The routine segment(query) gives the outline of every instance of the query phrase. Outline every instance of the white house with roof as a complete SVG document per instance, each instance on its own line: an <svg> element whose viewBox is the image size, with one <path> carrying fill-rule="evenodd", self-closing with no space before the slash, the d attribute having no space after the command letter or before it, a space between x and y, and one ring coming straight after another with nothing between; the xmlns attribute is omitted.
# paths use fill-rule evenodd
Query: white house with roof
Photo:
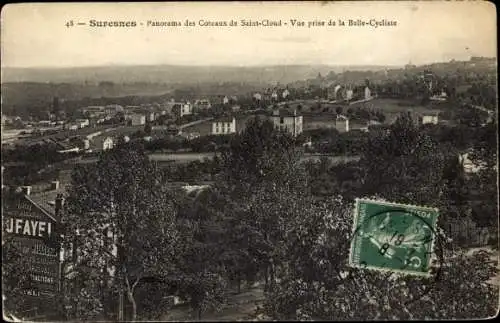
<svg viewBox="0 0 500 323"><path fill-rule="evenodd" d="M115 144L115 140L113 137L109 136L99 136L94 138L90 141L90 145L91 151L104 151L109 150L114 148Z"/></svg>
<svg viewBox="0 0 500 323"><path fill-rule="evenodd" d="M224 118L219 118L212 121L212 129L211 134L214 135L218 135L231 134L236 133L236 119L233 117L222 117Z"/></svg>
<svg viewBox="0 0 500 323"><path fill-rule="evenodd" d="M82 113L91 115L91 116L95 114L101 114L105 113L105 107L103 106L89 106L81 108Z"/></svg>
<svg viewBox="0 0 500 323"><path fill-rule="evenodd" d="M262 95L259 93L255 93L253 96L254 99L257 100L261 101L262 99Z"/></svg>
<svg viewBox="0 0 500 323"><path fill-rule="evenodd" d="M184 103L183 102L179 102L175 103L172 109L172 112L179 118L183 117L185 115L189 115L193 114L193 106L189 101Z"/></svg>
<svg viewBox="0 0 500 323"><path fill-rule="evenodd" d="M194 106L195 104L196 109L201 110L206 110L211 108L212 106L210 100L206 99L201 99L196 101L195 102ZM224 99L227 99L227 102L229 102L229 100L226 96ZM225 102L224 104L226 104ZM224 103L224 100L223 101Z"/></svg>
<svg viewBox="0 0 500 323"><path fill-rule="evenodd" d="M114 116L116 113L120 112L124 112L124 108L121 106L116 104L113 104L105 106L105 113L110 116Z"/></svg>
<svg viewBox="0 0 500 323"><path fill-rule="evenodd" d="M473 151L469 151L459 155L459 160L463 167L465 173L467 174L471 174L476 173L481 170L485 168L484 166L473 162L470 158L470 153Z"/></svg>
<svg viewBox="0 0 500 323"><path fill-rule="evenodd" d="M107 137L103 139L102 144L102 149L103 151L111 149L114 147L114 143L113 138L109 137Z"/></svg>
<svg viewBox="0 0 500 323"><path fill-rule="evenodd" d="M341 114L337 115L335 122L335 128L340 132L349 132L350 128L349 127L349 118L343 115L339 115Z"/></svg>
<svg viewBox="0 0 500 323"><path fill-rule="evenodd" d="M193 107L190 102L186 102L181 105L181 116L185 115L189 115L193 113Z"/></svg>
<svg viewBox="0 0 500 323"><path fill-rule="evenodd" d="M353 97L353 95L354 93L352 89L347 89L345 93L345 99L348 101L352 99Z"/></svg>
<svg viewBox="0 0 500 323"><path fill-rule="evenodd" d="M296 136L300 135L303 131L303 116L298 113L296 109L290 111L287 109L277 109L273 111L271 119L276 129L290 133L292 136Z"/></svg>
<svg viewBox="0 0 500 323"><path fill-rule="evenodd" d="M146 120L146 116L142 114L131 114L130 117L130 121L131 119L132 126L145 125Z"/></svg>
<svg viewBox="0 0 500 323"><path fill-rule="evenodd" d="M286 99L290 94L289 90L287 89L285 89L282 93L283 100L284 99Z"/></svg>
<svg viewBox="0 0 500 323"><path fill-rule="evenodd" d="M75 131L79 129L79 125L74 123L70 123L72 124L66 124L65 127L66 129Z"/></svg>
<svg viewBox="0 0 500 323"><path fill-rule="evenodd" d="M90 123L89 119L77 119L75 122L78 124L79 128L83 128L89 126L90 124Z"/></svg>
<svg viewBox="0 0 500 323"><path fill-rule="evenodd" d="M328 89L328 99L331 100L335 101L339 99L337 96L338 96L339 91L342 87L342 86L338 84L333 87L331 85Z"/></svg>
<svg viewBox="0 0 500 323"><path fill-rule="evenodd" d="M430 100L437 101L446 101L448 98L447 93L443 90L438 96L437 94L430 97Z"/></svg>
<svg viewBox="0 0 500 323"><path fill-rule="evenodd" d="M429 124L438 124L439 120L438 113L434 113L436 114L424 114L419 117L419 120L422 125Z"/></svg>
<svg viewBox="0 0 500 323"><path fill-rule="evenodd" d="M371 91L369 87L365 87L364 92L364 99L366 100L370 100L372 97Z"/></svg>
<svg viewBox="0 0 500 323"><path fill-rule="evenodd" d="M153 122L156 118L155 112L149 111L146 114L146 120L150 122Z"/></svg>

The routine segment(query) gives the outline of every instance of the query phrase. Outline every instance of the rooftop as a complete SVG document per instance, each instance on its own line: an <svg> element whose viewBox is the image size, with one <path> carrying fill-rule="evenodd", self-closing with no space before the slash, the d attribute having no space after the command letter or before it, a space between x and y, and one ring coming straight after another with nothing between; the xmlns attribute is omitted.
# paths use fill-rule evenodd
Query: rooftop
<svg viewBox="0 0 500 323"><path fill-rule="evenodd" d="M437 116L435 117L439 116L440 112L439 114L439 111L433 111L435 112L430 112L420 113L420 116Z"/></svg>
<svg viewBox="0 0 500 323"><path fill-rule="evenodd" d="M233 117L223 116L225 117L220 117L213 119L212 123L217 122L222 122L229 123L234 122L232 121L236 119Z"/></svg>
<svg viewBox="0 0 500 323"><path fill-rule="evenodd" d="M59 193L60 194L64 194L66 190L62 189L57 189L59 190L54 190L35 193L30 194L27 198L33 202L42 209L53 217L55 217L55 201Z"/></svg>
<svg viewBox="0 0 500 323"><path fill-rule="evenodd" d="M290 109L282 108L280 109L274 110L272 115L274 116L285 117L297 117L301 115L297 110L293 109L294 110Z"/></svg>
<svg viewBox="0 0 500 323"><path fill-rule="evenodd" d="M367 123L368 127L370 125L378 125L382 124L381 122L374 120L369 120Z"/></svg>
<svg viewBox="0 0 500 323"><path fill-rule="evenodd" d="M31 193L26 197L44 211L56 219L55 212L55 203L56 199L59 194L66 195L67 190L70 184L71 176L71 171L62 171L58 177L59 184L57 189L54 189L53 184L48 182L42 182L31 185Z"/></svg>
<svg viewBox="0 0 500 323"><path fill-rule="evenodd" d="M68 141L58 141L56 144L58 149L62 150L66 150L71 149L76 147Z"/></svg>

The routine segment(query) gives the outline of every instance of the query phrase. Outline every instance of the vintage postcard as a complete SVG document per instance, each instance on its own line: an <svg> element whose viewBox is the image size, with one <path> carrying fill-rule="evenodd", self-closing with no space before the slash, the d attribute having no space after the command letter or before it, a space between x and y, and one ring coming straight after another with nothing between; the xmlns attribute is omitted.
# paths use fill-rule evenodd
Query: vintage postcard
<svg viewBox="0 0 500 323"><path fill-rule="evenodd" d="M170 321L365 320L484 319L499 314L498 238L498 159L497 26L495 4L485 1L317 1L171 2L133 3L18 3L5 5L1 11L2 269L3 318L8 321Z"/></svg>

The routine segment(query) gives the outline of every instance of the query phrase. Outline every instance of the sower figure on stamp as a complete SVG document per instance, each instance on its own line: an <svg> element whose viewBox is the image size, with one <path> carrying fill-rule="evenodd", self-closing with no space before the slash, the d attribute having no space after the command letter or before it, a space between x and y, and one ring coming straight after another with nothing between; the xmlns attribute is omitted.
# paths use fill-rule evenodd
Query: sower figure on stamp
<svg viewBox="0 0 500 323"><path fill-rule="evenodd" d="M368 226L368 230L362 234L363 237L368 239L384 256L390 259L394 256L396 252L395 249L402 248L418 251L424 247L424 243L430 239L431 239L431 232L420 222L416 221L411 224L404 232L398 233L393 230L391 230L390 225L391 218L389 213L386 214L382 221L378 221L377 217L372 217Z"/></svg>

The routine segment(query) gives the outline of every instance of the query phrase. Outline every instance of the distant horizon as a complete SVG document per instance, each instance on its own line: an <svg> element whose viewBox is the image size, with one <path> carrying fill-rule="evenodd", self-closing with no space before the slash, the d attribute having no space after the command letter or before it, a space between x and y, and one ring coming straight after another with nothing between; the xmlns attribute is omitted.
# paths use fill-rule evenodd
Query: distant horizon
<svg viewBox="0 0 500 323"><path fill-rule="evenodd" d="M380 67L403 67L409 64L417 66L423 66L435 64L446 63L453 61L462 62L460 61L466 62L475 57L480 57L486 59L495 59L498 57L490 56L471 56L467 59L456 59L452 58L448 60L436 61L431 61L423 63L418 63L409 62L402 64L361 64L357 63L347 64L321 63L304 63L282 64L227 64L223 65L219 64L193 64L171 63L153 63L149 64L139 63L118 63L89 65L82 65L74 66L66 65L26 66L1 66L2 69L79 69L92 68L115 67L148 67L161 66L184 67L198 67L202 68L206 67L225 68L248 68L284 67L305 66L344 67L363 67L367 66Z"/></svg>

